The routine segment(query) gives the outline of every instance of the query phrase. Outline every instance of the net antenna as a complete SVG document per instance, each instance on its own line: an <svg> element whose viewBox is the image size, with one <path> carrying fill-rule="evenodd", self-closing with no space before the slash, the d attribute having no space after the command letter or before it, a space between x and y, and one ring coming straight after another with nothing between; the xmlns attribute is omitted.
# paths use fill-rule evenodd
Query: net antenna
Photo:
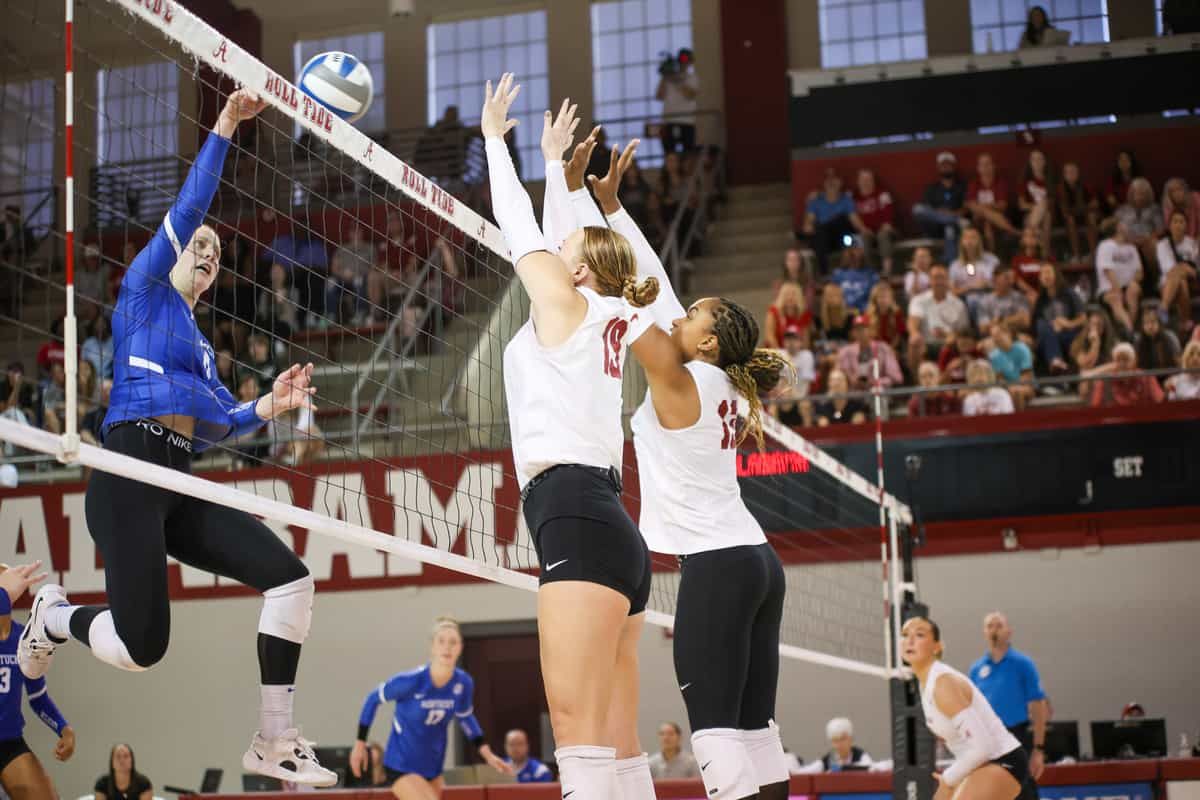
<svg viewBox="0 0 1200 800"><path fill-rule="evenodd" d="M520 282L511 280L508 249L499 230L440 184L303 95L298 88L182 6L167 0L104 0L128 13L114 22L134 25L121 41L150 49L201 80L200 90L216 96L236 83L255 90L284 117L282 126L260 117L257 124L259 153L273 136L285 154L282 168L236 142L215 204L218 211L262 210L263 201L237 183L239 165L246 163L282 189L265 206L327 246L338 244L328 222L314 219L361 198L390 212L410 203L403 222L429 238L445 238L455 255L504 288L495 297L477 296L476 338L458 338L467 317L459 317L448 331L425 331L431 350L422 356L332 323L317 329L320 342L339 336L387 353L391 360L424 367L411 380L424 380L429 397L418 420L390 417L381 436L360 444L361 408L343 406L355 435L330 444L329 459L351 458L387 468L384 487L355 484L321 467L278 466L319 484L311 510L295 506L289 493L252 481L227 485L135 460L77 440L79 408L68 404L65 437L0 418L0 439L30 450L219 503L370 550L381 551L527 591L537 590L536 559L518 508L511 466L500 470L469 447L502 447L507 440L499 352L525 316ZM912 522L908 507L791 430L764 419L782 470L755 471L765 462L745 453L745 497L786 564L789 597L780 652L785 656L885 679L895 673L891 630L896 598L896 527ZM76 202L89 202L93 215L112 215L126 230L158 223L179 187L170 183L174 168L144 180L129 174L121 180L143 180L142 220L106 201L100 181L77 199L71 168L75 152L87 147L64 128L67 167L66 282L67 337L74 336L73 218ZM332 352L318 352L312 338L287 342L289 361L316 360L328 378L358 380L371 369ZM672 559L658 558L649 623L672 626L679 569ZM409 443L424 453L468 465L457 485L412 475L402 458ZM463 438L435 436L434 427L460 425L462 420L443 414L442 390L465 383L477 428ZM68 0L65 32L67 124L73 122L73 9ZM368 384L391 403L413 402L416 389L392 387L390 377ZM501 509L517 518L515 540L502 541L490 523ZM366 507L386 507L394 517L394 536L373 529ZM67 389L76 386L79 367L72 338L67 338ZM434 491L463 490L455 508L435 502ZM179 49L214 72L212 82L179 55ZM290 132L297 122L315 144L300 146ZM257 228L240 230L254 245L266 247ZM299 181L285 159L317 176ZM248 319L234 318L257 333L259 324L252 309ZM408 305L390 314L389 337ZM883 611L876 555L884 562ZM211 449L231 458L236 447L222 443ZM161 106L162 99L136 84L135 90ZM405 297L428 291L424 280ZM44 20L22 18L22 24L45 25ZM170 114L192 120L180 108ZM298 165L298 149L308 158Z"/></svg>

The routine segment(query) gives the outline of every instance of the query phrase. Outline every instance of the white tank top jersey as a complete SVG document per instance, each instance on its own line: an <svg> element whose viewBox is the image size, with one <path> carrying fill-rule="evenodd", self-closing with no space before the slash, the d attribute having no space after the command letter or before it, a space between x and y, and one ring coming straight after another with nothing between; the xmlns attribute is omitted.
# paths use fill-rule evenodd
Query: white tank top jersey
<svg viewBox="0 0 1200 800"><path fill-rule="evenodd" d="M953 723L952 719L938 709L934 701L934 691L937 679L946 674L956 675L971 685L969 679L960 672L939 661L934 663L928 674L922 694L922 704L928 728L937 736L944 740L951 753L959 757L972 746ZM971 708L985 724L987 733L987 760L994 760L1020 747L1020 743L1007 729L978 688L972 685Z"/></svg>
<svg viewBox="0 0 1200 800"><path fill-rule="evenodd" d="M672 430L661 426L649 392L631 421L638 463L641 500L640 528L650 550L661 553L683 555L742 545L757 545L767 542L762 528L743 503L737 478L737 450L736 439L738 408L747 402L734 389L724 371L707 362L693 361L685 365L693 377L700 397L701 415L691 427Z"/></svg>
<svg viewBox="0 0 1200 800"><path fill-rule="evenodd" d="M514 462L520 488L550 466L573 463L621 470L624 441L622 425L622 375L629 344L637 340L654 323L650 313L641 312L621 298L601 296L586 287L577 287L588 303L586 315L574 333L563 343L549 349L538 342L532 318L528 319L506 347L504 355L504 381L508 407Z"/></svg>

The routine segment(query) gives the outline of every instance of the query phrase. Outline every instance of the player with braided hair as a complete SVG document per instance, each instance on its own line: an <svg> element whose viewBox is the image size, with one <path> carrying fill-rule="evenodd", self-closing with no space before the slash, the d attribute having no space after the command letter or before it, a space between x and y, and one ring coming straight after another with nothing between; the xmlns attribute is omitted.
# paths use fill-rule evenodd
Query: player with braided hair
<svg viewBox="0 0 1200 800"><path fill-rule="evenodd" d="M674 639L674 660L692 731L693 750L700 765L708 799L731 800L757 795L774 800L787 797L788 772L780 737L773 721L779 662L778 649L785 589L783 565L741 498L736 472L737 448L748 435L763 446L760 395L775 388L789 365L774 351L756 348L760 331L747 310L725 298L703 298L684 311L654 250L617 200L617 188L637 146L636 139L620 154L614 146L607 176L589 178L611 227L630 241L637 258L639 277L656 278L661 292L649 309L657 324L629 347L646 372L650 390L632 421L642 495L640 528L651 550L678 556L681 570ZM547 204L568 197L572 222L579 227L604 223L583 186L583 170L595 143L596 129L575 151L567 166L547 169ZM654 795L647 768L618 741L618 778L626 800L650 800ZM739 427L739 409L746 411L746 425Z"/></svg>

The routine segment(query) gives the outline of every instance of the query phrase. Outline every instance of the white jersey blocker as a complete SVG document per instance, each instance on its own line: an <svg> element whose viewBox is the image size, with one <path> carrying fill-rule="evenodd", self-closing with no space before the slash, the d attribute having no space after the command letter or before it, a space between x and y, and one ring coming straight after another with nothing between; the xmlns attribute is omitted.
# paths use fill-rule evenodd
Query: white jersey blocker
<svg viewBox="0 0 1200 800"><path fill-rule="evenodd" d="M981 692L960 672L939 661L934 663L927 676L922 692L922 704L928 729L945 742L947 747L955 757L955 762L943 775L943 781L952 786L956 786L973 771L987 762L997 759L1019 748L1021 744L1007 729ZM952 718L941 711L933 698L937 681L945 675L957 676L971 686L972 696L970 705Z"/></svg>

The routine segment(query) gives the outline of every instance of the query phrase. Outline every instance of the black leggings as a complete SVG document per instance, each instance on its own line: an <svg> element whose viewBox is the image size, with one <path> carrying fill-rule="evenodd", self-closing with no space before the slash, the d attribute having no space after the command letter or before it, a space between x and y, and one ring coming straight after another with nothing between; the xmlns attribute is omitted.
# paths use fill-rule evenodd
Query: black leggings
<svg viewBox="0 0 1200 800"><path fill-rule="evenodd" d="M138 666L150 667L166 654L170 632L167 555L182 563L251 586L261 592L304 578L309 572L298 556L259 520L244 512L97 470L90 477L84 502L89 530L103 558L108 599L116 632ZM190 466L190 442L154 423L139 422L116 426L106 435L105 449L188 473ZM72 634L86 642L87 625L102 608L72 618ZM298 661L299 645L266 636L277 643L267 649L294 650ZM264 683L290 683L284 674Z"/></svg>
<svg viewBox="0 0 1200 800"><path fill-rule="evenodd" d="M674 630L674 664L693 732L713 728L764 729L774 716L779 667L779 641L785 592L785 579L782 565L773 548L767 543L754 546L740 546L680 557L681 573Z"/></svg>

